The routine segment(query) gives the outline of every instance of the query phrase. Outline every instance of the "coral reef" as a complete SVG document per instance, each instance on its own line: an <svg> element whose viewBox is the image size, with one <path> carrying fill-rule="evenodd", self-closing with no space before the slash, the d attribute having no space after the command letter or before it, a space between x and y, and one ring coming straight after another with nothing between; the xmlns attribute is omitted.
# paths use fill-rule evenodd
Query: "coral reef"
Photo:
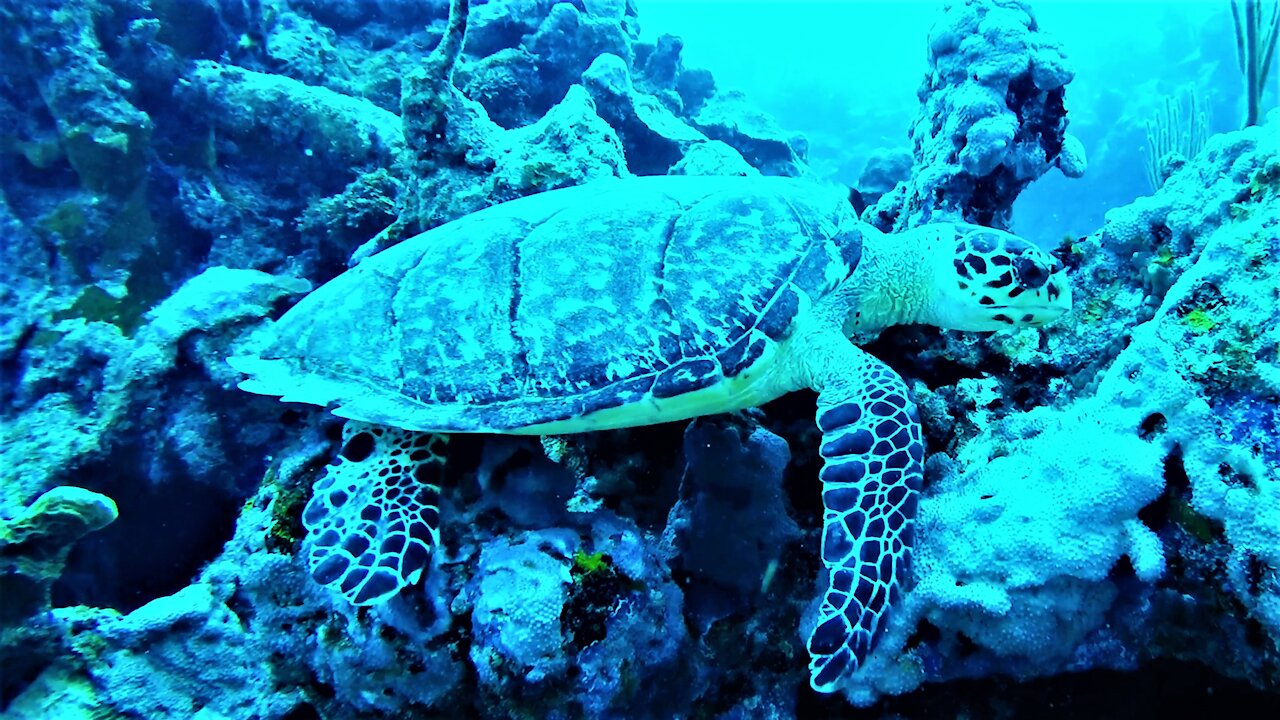
<svg viewBox="0 0 1280 720"><path fill-rule="evenodd" d="M6 671L0 678L0 693L7 697L20 684L28 681L64 652L61 625L49 617L52 585L62 574L72 545L83 536L107 526L117 518L118 511L114 501L100 494L73 486L58 486L44 493L18 515L0 522L0 666Z"/></svg>
<svg viewBox="0 0 1280 720"><path fill-rule="evenodd" d="M1025 412L1002 412L998 394L968 393L980 416L951 440L955 451L930 461L931 486L920 506L919 584L906 603L913 620L896 625L875 661L850 684L850 699L865 705L883 693L902 693L924 682L999 673L1022 677L1101 667L1129 669L1159 656L1195 659L1263 687L1274 688L1278 659L1276 544L1280 457L1270 436L1280 392L1280 359L1276 352L1278 234L1280 142L1263 128L1212 137L1201 155L1172 176L1157 194L1111 212L1104 228L1068 248L1082 302L1067 326L1047 331L1048 352L1069 370L1053 382L1057 402ZM1001 417L982 419L984 406Z"/></svg>
<svg viewBox="0 0 1280 720"><path fill-rule="evenodd" d="M281 717L303 705L388 713L437 705L464 687L471 607L492 607L479 550L506 533L488 523L465 572L431 576L435 622L405 610L376 622L332 615L331 600L308 584L296 558L300 511L327 445L319 415L245 399L223 359L257 321L397 236L379 231L430 226L494 202L602 176L642 172L758 173L744 158L751 133L713 141L692 120L716 89L707 72L683 69L677 40L640 43L628 3L493 2L474 9L470 34L458 20L445 26L441 5L364 8L312 3L196 4L186 14L166 5L83 1L61 8L4 4L6 92L0 109L11 129L0 154L0 219L5 227L3 274L3 462L0 514L17 516L41 492L75 478L119 501L124 519L59 554L68 570L43 579L48 634L8 636L5 647L32 660L6 680L2 698L17 714L41 707L40 695L155 717L190 717L196 708L229 716ZM687 661L685 635L660 629L680 626L681 597L644 530L590 502L598 509L572 517L563 631L548 706L571 695L598 717L639 698L663 695L661 680ZM482 471L493 487L475 508L541 526L564 519L573 478L524 452ZM283 662L299 655L297 628L329 631L300 674ZM508 668L493 666L490 704L506 708L499 690L517 680ZM430 134L433 109L450 121L444 145ZM593 669L575 689L559 682L568 667ZM545 494L548 472L570 479L563 495ZM438 59L401 76L440 37ZM71 653L48 639L69 628L75 637ZM425 164L413 154L426 145L443 154ZM666 707L687 706L693 690L672 695ZM458 628L445 597L460 597ZM522 100L504 92L515 84L529 92ZM574 565L575 552L603 560ZM391 29L406 20L425 30Z"/></svg>
<svg viewBox="0 0 1280 720"><path fill-rule="evenodd" d="M1004 0L967 0L950 3L928 37L930 70L918 93L923 109L910 130L916 175L892 190L862 214L863 219L885 230L901 230L932 221L961 220L998 228L1008 228L1013 201L1025 186L1055 166L1069 177L1080 177L1085 171L1084 147L1066 132L1065 87L1074 75L1058 43L1040 29L1027 3Z"/></svg>
<svg viewBox="0 0 1280 720"><path fill-rule="evenodd" d="M809 174L806 144L703 69L685 67L678 38L640 39L636 4L627 0L493 0L450 14L445 2L0 0L0 544L0 706L9 717L156 717L795 717L925 694L954 680L1134 668L1157 659L1191 660L1273 692L1280 676L1280 321L1280 159L1274 114L1260 126L1212 137L1150 196L1110 211L1105 226L1058 249L1076 287L1077 306L1063 326L978 340L910 327L889 331L866 347L907 376L921 413L930 455L919 513L916 583L869 662L826 707L808 691L799 621L814 600L821 524L812 395L785 398L758 412L572 438L454 437L441 498L442 542L418 584L380 607L353 608L310 580L303 550L303 507L342 441L338 423L320 412L244 395L224 359L308 290L401 238L495 203L601 177L641 174ZM946 218L1006 226L1015 196L1054 166L1073 178L1084 171L1083 149L1068 133L1063 89L1073 76L1062 50L1018 0L953 1L928 39L930 61L909 156L886 150L859 183L866 221L892 231Z"/></svg>

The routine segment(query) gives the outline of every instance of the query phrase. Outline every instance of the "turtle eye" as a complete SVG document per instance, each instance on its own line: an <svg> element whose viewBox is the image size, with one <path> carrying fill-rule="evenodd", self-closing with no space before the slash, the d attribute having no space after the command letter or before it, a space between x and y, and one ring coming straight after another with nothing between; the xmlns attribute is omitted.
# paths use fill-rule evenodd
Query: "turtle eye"
<svg viewBox="0 0 1280 720"><path fill-rule="evenodd" d="M1023 255L1014 260L1013 265L1014 272L1019 285L1027 289L1036 289L1041 287L1047 282L1049 275L1048 269L1041 263L1032 258Z"/></svg>

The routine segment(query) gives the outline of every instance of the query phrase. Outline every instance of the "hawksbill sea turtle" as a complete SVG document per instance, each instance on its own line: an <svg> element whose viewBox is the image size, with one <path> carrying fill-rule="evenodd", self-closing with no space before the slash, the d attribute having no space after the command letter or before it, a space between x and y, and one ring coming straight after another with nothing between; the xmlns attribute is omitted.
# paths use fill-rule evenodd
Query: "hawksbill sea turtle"
<svg viewBox="0 0 1280 720"><path fill-rule="evenodd" d="M828 584L808 644L811 686L827 693L866 660L909 578L924 447L916 409L899 374L849 341L853 333L901 323L927 323L953 329L983 331L1050 322L1071 306L1063 265L1028 241L1002 231L968 224L933 224L890 236L860 222L844 197L818 185L779 177L662 177L605 180L506 202L447 223L374 255L308 295L276 322L256 353L230 358L245 390L323 406L348 419L339 458L326 469L303 513L311 576L357 605L378 604L418 580L440 538L439 498L445 436L450 433L561 434L654 424L754 407L799 388L816 390L824 513L821 553Z"/></svg>

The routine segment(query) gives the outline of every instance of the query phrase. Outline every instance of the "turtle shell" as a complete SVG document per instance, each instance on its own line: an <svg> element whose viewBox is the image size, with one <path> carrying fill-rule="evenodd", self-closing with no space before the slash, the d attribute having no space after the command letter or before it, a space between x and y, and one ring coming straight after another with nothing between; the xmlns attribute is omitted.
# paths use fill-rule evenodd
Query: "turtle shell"
<svg viewBox="0 0 1280 720"><path fill-rule="evenodd" d="M849 203L820 186L783 178L656 177L612 180L537 195L494 206L413 237L366 260L310 294L273 325L270 340L255 355L232 358L232 365L249 375L242 388L333 408L342 416L414 430L451 432L516 430L706 389L743 374L787 337L798 314L849 276L861 254L861 232Z"/></svg>

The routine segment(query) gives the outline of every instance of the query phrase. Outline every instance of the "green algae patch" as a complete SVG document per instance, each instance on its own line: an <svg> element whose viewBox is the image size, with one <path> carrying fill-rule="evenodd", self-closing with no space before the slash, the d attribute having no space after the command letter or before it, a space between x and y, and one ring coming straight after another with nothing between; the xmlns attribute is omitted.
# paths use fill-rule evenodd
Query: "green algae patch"
<svg viewBox="0 0 1280 720"><path fill-rule="evenodd" d="M305 532L301 518L303 510L310 497L309 486L305 488L297 485L287 486L281 483L278 463L273 463L267 470L263 480L263 488L275 487L275 496L269 505L266 537L264 543L269 552L284 554L293 554Z"/></svg>
<svg viewBox="0 0 1280 720"><path fill-rule="evenodd" d="M1166 245L1162 245L1154 252L1151 262L1155 265L1166 268L1170 267L1176 259L1176 255L1170 247Z"/></svg>
<svg viewBox="0 0 1280 720"><path fill-rule="evenodd" d="M1211 519L1197 512L1187 500L1177 498L1170 507L1171 521L1202 543L1209 544L1220 538L1223 533L1222 527Z"/></svg>
<svg viewBox="0 0 1280 720"><path fill-rule="evenodd" d="M38 221L38 227L43 230L64 240L75 240L84 235L87 222L87 216L80 202L72 199L59 204Z"/></svg>
<svg viewBox="0 0 1280 720"><path fill-rule="evenodd" d="M1204 334L1210 332L1219 324L1206 310L1197 308L1187 313L1183 318L1193 332L1197 334Z"/></svg>
<svg viewBox="0 0 1280 720"><path fill-rule="evenodd" d="M607 621L630 584L628 579L616 571L609 556L603 552L587 553L580 549L574 555L571 573L573 580L561 617L561 625L569 639L568 644L575 653L605 638L607 634Z"/></svg>
<svg viewBox="0 0 1280 720"><path fill-rule="evenodd" d="M604 552L587 553L580 549L575 552L574 559L574 570L575 574L590 574L599 572L610 568L610 559Z"/></svg>

